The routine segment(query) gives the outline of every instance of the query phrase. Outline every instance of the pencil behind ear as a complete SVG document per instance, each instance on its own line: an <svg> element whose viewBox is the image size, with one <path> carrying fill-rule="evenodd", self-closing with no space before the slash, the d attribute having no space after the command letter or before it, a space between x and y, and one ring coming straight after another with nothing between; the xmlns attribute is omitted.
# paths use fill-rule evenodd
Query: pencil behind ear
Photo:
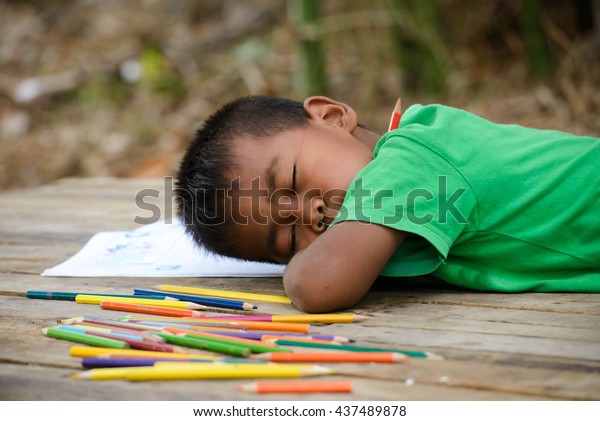
<svg viewBox="0 0 600 421"><path fill-rule="evenodd" d="M311 118L317 118L329 123L337 126L349 132L353 132L357 125L357 116L354 110L348 105L344 103L336 101L330 98L323 96L313 96L308 98L304 102L304 108Z"/></svg>

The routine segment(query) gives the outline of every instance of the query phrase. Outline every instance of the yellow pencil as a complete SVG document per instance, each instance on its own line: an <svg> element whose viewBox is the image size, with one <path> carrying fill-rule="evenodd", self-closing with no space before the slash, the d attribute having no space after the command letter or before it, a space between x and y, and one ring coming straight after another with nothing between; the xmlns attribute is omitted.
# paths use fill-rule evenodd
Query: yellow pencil
<svg viewBox="0 0 600 421"><path fill-rule="evenodd" d="M81 294L76 296L75 302L82 304L99 304L104 301L138 304L185 309L195 310L206 309L206 306L194 303L175 300L160 300L137 298L114 297L104 296L97 296Z"/></svg>
<svg viewBox="0 0 600 421"><path fill-rule="evenodd" d="M72 346L70 349L70 355L74 357L91 357L107 355L116 356L126 356L140 358L158 358L163 357L171 359L175 358L184 360L192 358L213 359L219 359L219 356L209 355L181 353L170 353L154 351L150 351L130 349L117 349L83 346Z"/></svg>
<svg viewBox="0 0 600 421"><path fill-rule="evenodd" d="M291 299L285 296L281 296L261 294L250 293L230 291L191 287L181 286L166 284L155 286L151 288L161 291L178 293L196 295L211 296L216 297L227 298L256 301L290 304L292 303Z"/></svg>
<svg viewBox="0 0 600 421"><path fill-rule="evenodd" d="M131 370L126 373L127 380L132 381L162 380L205 379L248 378L283 378L316 376L329 374L333 374L333 370L322 366L309 366L302 368L298 366L274 365L234 365L234 367L229 367L225 364L214 364L208 363L212 365L186 367L140 367L136 370Z"/></svg>
<svg viewBox="0 0 600 421"><path fill-rule="evenodd" d="M326 367L311 365L267 365L241 364L192 363L194 364L183 364L177 367L171 366L155 367L128 367L115 369L111 368L97 368L73 374L72 378L88 380L101 380L124 379L131 381L203 379L255 378L283 378L316 376L330 374L334 374L334 370Z"/></svg>
<svg viewBox="0 0 600 421"><path fill-rule="evenodd" d="M124 379L126 375L126 371L130 368L128 367L111 367L105 368L93 369L78 373L73 374L69 377L77 379L81 378L93 380L107 380Z"/></svg>

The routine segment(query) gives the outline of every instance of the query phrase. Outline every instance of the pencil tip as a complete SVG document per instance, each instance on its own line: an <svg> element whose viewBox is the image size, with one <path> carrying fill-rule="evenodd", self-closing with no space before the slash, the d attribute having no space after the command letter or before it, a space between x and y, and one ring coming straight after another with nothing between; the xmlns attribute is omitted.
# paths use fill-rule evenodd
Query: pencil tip
<svg viewBox="0 0 600 421"><path fill-rule="evenodd" d="M410 359L409 358L407 355L400 353L393 353L392 357L393 361L398 362L406 361Z"/></svg>
<svg viewBox="0 0 600 421"><path fill-rule="evenodd" d="M254 383L249 383L251 384L238 385L237 389L240 391L248 392L252 392L256 390L256 387Z"/></svg>
<svg viewBox="0 0 600 421"><path fill-rule="evenodd" d="M432 353L427 352L426 355L427 355L427 359L434 360L445 360L445 358L443 356Z"/></svg>
<svg viewBox="0 0 600 421"><path fill-rule="evenodd" d="M263 353L250 355L250 357L249 358L253 360L269 360L271 355L270 351L266 353Z"/></svg>
<svg viewBox="0 0 600 421"><path fill-rule="evenodd" d="M353 321L359 321L366 320L370 317L362 315L361 315L355 315L353 319L355 320Z"/></svg>

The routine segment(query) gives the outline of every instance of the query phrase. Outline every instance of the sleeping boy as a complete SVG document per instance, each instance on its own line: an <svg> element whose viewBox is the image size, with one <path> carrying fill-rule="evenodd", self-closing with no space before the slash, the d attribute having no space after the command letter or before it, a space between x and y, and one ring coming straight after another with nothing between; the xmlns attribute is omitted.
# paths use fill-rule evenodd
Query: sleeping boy
<svg viewBox="0 0 600 421"><path fill-rule="evenodd" d="M310 97L303 103L276 97L250 96L228 103L211 115L197 132L182 161L177 178L176 196L180 216L194 240L213 253L246 260L287 264L282 278L286 292L298 308L307 312L330 312L356 305L380 275L397 278L430 274L448 283L475 290L505 292L600 292L600 138L494 123L467 112L440 105L413 105L401 116L400 127L381 136L359 123L356 112L348 105L323 96Z"/></svg>

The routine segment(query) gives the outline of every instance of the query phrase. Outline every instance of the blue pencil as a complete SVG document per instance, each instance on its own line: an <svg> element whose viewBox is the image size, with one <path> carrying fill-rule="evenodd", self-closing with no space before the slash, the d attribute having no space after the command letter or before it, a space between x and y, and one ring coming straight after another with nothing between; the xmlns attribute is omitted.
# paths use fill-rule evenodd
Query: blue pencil
<svg viewBox="0 0 600 421"><path fill-rule="evenodd" d="M258 308L255 305L237 300L213 297L208 297L193 295L174 293L142 289L134 289L134 295L139 296L151 296L170 297L195 303L215 307L242 310L250 310Z"/></svg>

